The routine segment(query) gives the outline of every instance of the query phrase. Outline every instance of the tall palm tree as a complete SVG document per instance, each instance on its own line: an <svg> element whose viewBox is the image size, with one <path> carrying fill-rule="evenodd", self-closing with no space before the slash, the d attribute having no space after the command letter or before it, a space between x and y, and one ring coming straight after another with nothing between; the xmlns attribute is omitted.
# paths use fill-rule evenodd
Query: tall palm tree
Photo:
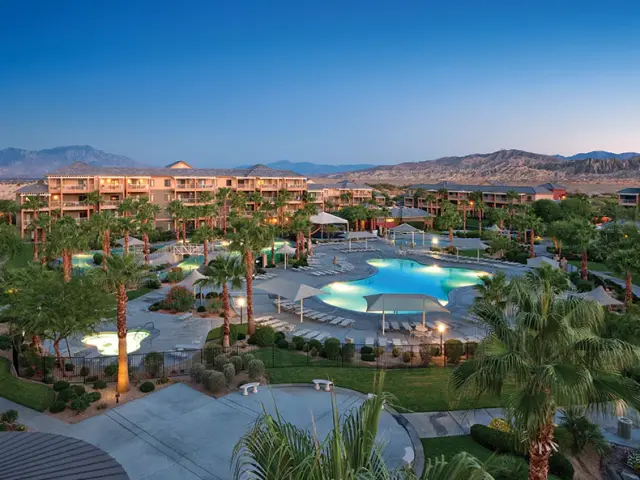
<svg viewBox="0 0 640 480"><path fill-rule="evenodd" d="M230 200L230 204L233 215L233 220L234 225L236 220L243 217L246 211L247 203L247 198L244 192L237 191L231 193Z"/></svg>
<svg viewBox="0 0 640 480"><path fill-rule="evenodd" d="M340 194L340 198L341 202L346 202L349 206L353 206L354 201L354 197L353 192L349 191Z"/></svg>
<svg viewBox="0 0 640 480"><path fill-rule="evenodd" d="M106 260L106 256L110 255L111 233L116 227L116 220L112 213L108 211L104 211L91 216L88 223L88 227L91 232L101 239L102 250L104 254L102 264L103 268L107 268Z"/></svg>
<svg viewBox="0 0 640 480"><path fill-rule="evenodd" d="M47 256L50 258L62 257L62 268L65 281L70 281L72 273L72 257L74 253L80 252L88 248L88 241L86 231L82 229L74 219L64 214L63 216L51 224L51 228L50 239L47 245Z"/></svg>
<svg viewBox="0 0 640 480"><path fill-rule="evenodd" d="M281 227L284 226L285 210L286 207L293 197L293 194L289 191L285 189L280 189L277 193L274 203L277 213L278 219L278 223Z"/></svg>
<svg viewBox="0 0 640 480"><path fill-rule="evenodd" d="M120 203L117 208L118 213L122 216L130 216L134 214L136 210L136 199L132 197L128 197L123 199Z"/></svg>
<svg viewBox="0 0 640 480"><path fill-rule="evenodd" d="M117 226L118 230L122 233L124 240L124 252L128 254L129 250L130 235L137 230L138 226L137 218L131 217L126 216L124 217L119 217L117 220Z"/></svg>
<svg viewBox="0 0 640 480"><path fill-rule="evenodd" d="M124 253L124 255L106 256L108 269L102 271L102 275L100 279L109 291L115 292L116 300L116 321L118 341L118 362L117 393L123 393L129 391L128 357L127 352L127 290L137 288L144 279L149 277L148 268L132 255Z"/></svg>
<svg viewBox="0 0 640 480"><path fill-rule="evenodd" d="M32 221L29 230L33 231L34 252L33 257L33 261L37 262L39 260L38 241L38 233L37 220L40 210L48 205L43 201L41 197L37 196L27 196L23 201L21 208L24 210L32 210L33 214Z"/></svg>
<svg viewBox="0 0 640 480"><path fill-rule="evenodd" d="M482 233L482 218L485 207L486 209L486 205L483 201L483 195L482 191L477 190L472 192L469 196L470 200L471 198L473 208L476 210L478 216L479 232Z"/></svg>
<svg viewBox="0 0 640 480"><path fill-rule="evenodd" d="M521 197L519 192L512 190L510 190L506 192L506 198L511 206L509 213L510 217L514 217L513 216L515 212L514 205L517 202L519 202Z"/></svg>
<svg viewBox="0 0 640 480"><path fill-rule="evenodd" d="M36 227L40 232L40 240L42 248L41 263L46 263L47 259L46 251L47 247L47 235L50 230L51 226L51 215L44 213L46 214L40 214L35 222Z"/></svg>
<svg viewBox="0 0 640 480"><path fill-rule="evenodd" d="M180 228L179 223L183 217L183 213L186 207L182 201L177 199L170 202L167 208L167 211L170 215L172 219L174 226L175 237L177 243L180 239Z"/></svg>
<svg viewBox="0 0 640 480"><path fill-rule="evenodd" d="M462 208L463 228L464 232L468 231L467 230L466 225L467 211L469 207L470 203L468 200L463 199L458 201L458 206Z"/></svg>
<svg viewBox="0 0 640 480"><path fill-rule="evenodd" d="M215 238L215 233L214 229L207 224L203 224L196 229L193 233L192 237L192 241L203 244L204 264L207 265L209 260L208 259L209 242Z"/></svg>
<svg viewBox="0 0 640 480"><path fill-rule="evenodd" d="M2 216L6 216L8 220L8 224L11 225L13 224L13 219L16 215L16 214L19 209L18 205L15 201L11 200L0 200L0 212Z"/></svg>
<svg viewBox="0 0 640 480"><path fill-rule="evenodd" d="M214 196L208 191L198 192L198 201L201 205L200 206L200 216L204 218L208 225L212 230L214 227L214 217L216 216L218 209L217 205L214 203Z"/></svg>
<svg viewBox="0 0 640 480"><path fill-rule="evenodd" d="M269 239L265 233L264 228L258 223L251 219L240 219L233 224L235 232L231 237L230 250L241 252L245 266L244 270L246 282L247 314L248 334L253 334L255 330L253 318L253 282L254 256L256 254L269 245Z"/></svg>
<svg viewBox="0 0 640 480"><path fill-rule="evenodd" d="M160 211L160 206L149 202L147 197L143 197L138 200L137 206L136 219L139 225L139 229L142 233L143 247L143 252L145 264L149 265L149 235L155 228L155 221L156 217Z"/></svg>
<svg viewBox="0 0 640 480"><path fill-rule="evenodd" d="M527 221L528 227L530 230L530 256L531 258L535 257L535 237L536 231L540 232L543 226L542 220L538 217L532 214L525 217Z"/></svg>
<svg viewBox="0 0 640 480"><path fill-rule="evenodd" d="M305 233L310 227L310 222L307 215L303 213L296 212L296 214L294 215L290 226L295 235L296 239L296 258L299 260L305 249L304 246Z"/></svg>
<svg viewBox="0 0 640 480"><path fill-rule="evenodd" d="M509 283L505 272L500 270L491 275L484 275L480 277L481 283L476 285L472 288L480 295L474 299L474 302L487 302L502 309L506 307L507 301L509 294Z"/></svg>
<svg viewBox="0 0 640 480"><path fill-rule="evenodd" d="M606 259L607 265L616 273L625 275L625 303L627 307L631 305L633 301L633 290L632 275L637 274L640 270L640 250L637 245L636 247L622 250L615 250L608 255Z"/></svg>
<svg viewBox="0 0 640 480"><path fill-rule="evenodd" d="M603 409L612 403L620 400L628 402L633 406L640 405L640 385L622 375L622 370L640 361L640 349L624 341L600 338L599 333L603 322L603 310L597 303L576 297L565 298L558 295L555 289L542 280L536 285L528 279L513 279L507 308L501 308L488 302L480 302L472 305L472 311L490 332L480 344L475 356L456 368L452 376L452 387L476 395L487 392L504 398L514 428L525 442L529 457L529 480L547 480L549 471L549 458L554 449L554 416L558 408L579 405L591 406Z"/></svg>
<svg viewBox="0 0 640 480"><path fill-rule="evenodd" d="M98 189L97 190L87 193L85 202L87 203L85 204L92 205L94 208L96 213L100 213L100 208L102 201L103 201L102 196Z"/></svg>
<svg viewBox="0 0 640 480"><path fill-rule="evenodd" d="M230 284L233 289L241 288L242 281L242 277L244 270L240 257L229 255L218 255L212 262L210 266L207 266L204 274L207 277L194 282L202 288L207 287L221 288L222 292L223 312L223 347L227 349L230 345L230 317L231 311L228 285Z"/></svg>
<svg viewBox="0 0 640 480"><path fill-rule="evenodd" d="M227 233L228 211L227 203L232 192L232 188L223 187L225 188L219 188L216 193L216 199L218 207L220 208L222 213L223 231L224 235L228 234Z"/></svg>
<svg viewBox="0 0 640 480"><path fill-rule="evenodd" d="M448 202L442 202L440 206L440 216L438 219L438 223L441 228L448 230L449 234L449 241L451 247L453 244L453 229L458 227L461 221L460 216L455 207L452 203Z"/></svg>
<svg viewBox="0 0 640 480"><path fill-rule="evenodd" d="M559 233L564 244L571 246L581 252L581 275L584 280L588 279L588 249L596 234L595 227L586 220L579 218L574 218L566 222L566 228L563 228Z"/></svg>

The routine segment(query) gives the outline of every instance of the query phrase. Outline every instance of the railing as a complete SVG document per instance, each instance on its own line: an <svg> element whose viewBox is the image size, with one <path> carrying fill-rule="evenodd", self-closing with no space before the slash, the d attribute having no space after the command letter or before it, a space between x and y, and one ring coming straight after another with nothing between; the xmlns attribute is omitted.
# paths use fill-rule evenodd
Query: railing
<svg viewBox="0 0 640 480"><path fill-rule="evenodd" d="M130 190L142 190L147 189L149 188L149 184L128 184L127 189Z"/></svg>
<svg viewBox="0 0 640 480"><path fill-rule="evenodd" d="M89 205L85 201L81 201L63 201L61 206L64 207L85 207Z"/></svg>
<svg viewBox="0 0 640 480"><path fill-rule="evenodd" d="M100 189L100 190L104 190L119 191L123 189L124 185L120 184L115 184L112 183L108 184L101 184Z"/></svg>
<svg viewBox="0 0 640 480"><path fill-rule="evenodd" d="M110 201L104 201L100 202L100 207L116 207L120 205L121 203L121 201L114 201L108 200Z"/></svg>
<svg viewBox="0 0 640 480"><path fill-rule="evenodd" d="M88 190L88 185L84 184L86 185L63 185L63 187L61 187L65 190L84 191Z"/></svg>

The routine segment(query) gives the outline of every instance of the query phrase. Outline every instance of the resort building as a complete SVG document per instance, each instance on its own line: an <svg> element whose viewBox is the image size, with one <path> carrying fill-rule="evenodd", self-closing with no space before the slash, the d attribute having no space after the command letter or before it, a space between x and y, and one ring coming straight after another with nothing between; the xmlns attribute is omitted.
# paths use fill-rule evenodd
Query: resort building
<svg viewBox="0 0 640 480"><path fill-rule="evenodd" d="M314 202L321 206L321 210L338 210L343 207L357 205L365 202L380 201L373 197L373 188L367 185L353 183L346 180L340 182L331 184L324 184L308 182L308 191L314 197ZM382 204L384 204L384 197L382 197Z"/></svg>
<svg viewBox="0 0 640 480"><path fill-rule="evenodd" d="M640 203L640 188L631 187L623 189L617 192L618 196L618 204L622 206L637 207Z"/></svg>
<svg viewBox="0 0 640 480"><path fill-rule="evenodd" d="M478 185L465 185L446 182L442 182L435 184L420 184L408 186L407 195L404 199L404 207L425 208L429 210L434 210L438 208L437 201L429 201L428 194L438 199L444 198L456 205L463 200L472 202L472 195L476 192L482 192L482 200L488 207L499 208L514 204L531 203L540 199L561 200L566 196L566 187L553 184L547 184L535 186ZM420 190L424 191L425 195L415 201L414 196Z"/></svg>

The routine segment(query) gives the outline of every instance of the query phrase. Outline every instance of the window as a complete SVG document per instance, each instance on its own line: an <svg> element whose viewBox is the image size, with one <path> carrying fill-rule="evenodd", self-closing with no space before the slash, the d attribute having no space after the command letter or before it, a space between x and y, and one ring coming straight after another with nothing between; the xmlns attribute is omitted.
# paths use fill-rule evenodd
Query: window
<svg viewBox="0 0 640 480"><path fill-rule="evenodd" d="M171 201L171 194L165 194L165 201Z"/></svg>
<svg viewBox="0 0 640 480"><path fill-rule="evenodd" d="M164 186L167 187L171 187L171 179L165 179L164 182Z"/></svg>
<svg viewBox="0 0 640 480"><path fill-rule="evenodd" d="M154 187L155 183L155 180L154 179L150 179L149 181L150 187Z"/></svg>
<svg viewBox="0 0 640 480"><path fill-rule="evenodd" d="M226 180L226 185L227 187L231 187L232 185L232 181L233 180L230 179Z"/></svg>
<svg viewBox="0 0 640 480"><path fill-rule="evenodd" d="M152 203L155 199L155 196L156 195L152 194L150 196L150 200Z"/></svg>

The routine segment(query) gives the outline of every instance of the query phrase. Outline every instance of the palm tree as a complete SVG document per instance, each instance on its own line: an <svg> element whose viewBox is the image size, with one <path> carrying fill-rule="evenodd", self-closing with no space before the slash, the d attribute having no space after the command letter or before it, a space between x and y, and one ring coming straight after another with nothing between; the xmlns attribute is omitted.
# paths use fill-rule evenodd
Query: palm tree
<svg viewBox="0 0 640 480"><path fill-rule="evenodd" d="M2 215L7 217L9 226L13 224L12 218L13 219L19 209L18 205L15 201L11 200L0 200L0 212Z"/></svg>
<svg viewBox="0 0 640 480"><path fill-rule="evenodd" d="M498 225L501 231L504 229L504 223L509 217L509 213L503 208L491 208L487 213L487 217L492 224Z"/></svg>
<svg viewBox="0 0 640 480"><path fill-rule="evenodd" d="M88 248L88 244L86 232L82 229L74 219L64 214L63 216L51 224L51 230L47 253L48 258L53 258L62 257L62 264L63 274L65 281L70 281L72 273L72 257L74 253L80 252Z"/></svg>
<svg viewBox="0 0 640 480"><path fill-rule="evenodd" d="M29 226L29 230L33 232L34 251L33 256L33 261L35 262L39 261L38 241L38 230L37 221L40 210L47 205L39 196L27 196L23 201L21 208L24 210L32 210L33 212L32 222Z"/></svg>
<svg viewBox="0 0 640 480"><path fill-rule="evenodd" d="M467 200L463 199L463 200L458 201L458 206L462 207L463 228L464 232L468 231L467 230L466 226L467 210L470 204L471 203Z"/></svg>
<svg viewBox="0 0 640 480"><path fill-rule="evenodd" d="M203 244L204 260L204 264L207 265L208 263L208 258L209 242L215 238L215 231L207 224L203 224L194 231L192 237L192 241Z"/></svg>
<svg viewBox="0 0 640 480"><path fill-rule="evenodd" d="M204 217L209 227L212 229L214 228L214 217L216 216L218 209L217 205L213 203L214 197L211 193L207 191L203 191L198 193L198 200L201 204L199 208L200 208L200 216Z"/></svg>
<svg viewBox="0 0 640 480"><path fill-rule="evenodd" d="M284 222L285 214L284 216L285 209L288 204L291 200L293 196L291 192L285 189L280 189L277 194L274 203L277 212L278 218L278 222L280 226L284 226Z"/></svg>
<svg viewBox="0 0 640 480"><path fill-rule="evenodd" d="M606 264L616 273L625 275L625 303L627 307L631 305L633 301L633 290L632 275L640 272L640 251L636 245L635 248L631 248L622 250L615 250L608 255L606 259Z"/></svg>
<svg viewBox="0 0 640 480"><path fill-rule="evenodd" d="M139 228L142 234L143 246L143 252L145 264L149 265L149 235L155 228L155 221L156 217L160 211L160 206L149 202L147 197L141 197L137 203L136 219L139 225Z"/></svg>
<svg viewBox="0 0 640 480"><path fill-rule="evenodd" d="M296 257L299 261L302 253L303 254L305 249L304 244L305 232L310 228L310 222L308 218L305 214L296 212L296 214L294 215L290 226L295 235L296 239Z"/></svg>
<svg viewBox="0 0 640 480"><path fill-rule="evenodd" d="M449 241L451 247L453 243L453 229L458 227L461 221L460 216L455 207L452 203L448 202L442 202L440 208L440 216L438 219L439 228L447 229L449 233Z"/></svg>
<svg viewBox="0 0 640 480"><path fill-rule="evenodd" d="M240 258L236 256L226 255L219 255L212 261L211 265L206 267L204 274L208 277L194 282L202 288L207 287L221 288L222 292L223 312L223 318L224 322L223 329L223 347L227 349L230 345L230 304L228 284L234 289L241 288L242 280L244 269Z"/></svg>
<svg viewBox="0 0 640 480"><path fill-rule="evenodd" d="M41 262L44 264L47 260L46 250L47 246L47 233L49 232L51 225L51 216L45 213L39 215L35 222L35 227L40 230L40 240L42 248L43 254L41 257Z"/></svg>
<svg viewBox="0 0 640 480"><path fill-rule="evenodd" d="M234 221L232 223L243 216L246 210L247 199L244 192L235 191L231 193L230 200L230 204L232 211Z"/></svg>
<svg viewBox="0 0 640 480"><path fill-rule="evenodd" d="M597 303L576 297L563 298L543 279L537 286L529 279L517 279L513 281L507 308L501 308L489 302L478 302L470 309L487 328L489 333L479 346L476 355L455 369L452 376L452 387L477 395L486 392L504 397L511 422L528 449L530 480L548 479L550 456L554 449L554 415L559 407L582 405L605 409L611 402L626 401L635 406L640 404L640 385L622 376L622 370L640 361L640 349L623 341L601 338L598 333L603 323L603 310Z"/></svg>
<svg viewBox="0 0 640 480"><path fill-rule="evenodd" d="M559 232L560 238L564 244L568 245L573 247L581 252L581 275L584 280L588 280L588 249L596 233L594 226L586 220L579 218L574 218L566 222L566 226Z"/></svg>
<svg viewBox="0 0 640 480"><path fill-rule="evenodd" d="M277 237L278 229L275 225L267 225L264 227L264 233L270 244L271 252L271 263L274 268L276 266L275 255L275 241Z"/></svg>
<svg viewBox="0 0 640 480"><path fill-rule="evenodd" d="M228 213L227 206L227 202L232 192L232 188L228 188L224 187L217 190L216 195L216 199L218 207L222 209L223 232L226 237L227 231L227 219Z"/></svg>
<svg viewBox="0 0 640 480"><path fill-rule="evenodd" d="M129 245L130 237L131 233L136 231L138 227L138 221L133 217L119 217L117 220L117 225L119 230L122 234L124 239L124 252L129 254Z"/></svg>
<svg viewBox="0 0 640 480"><path fill-rule="evenodd" d="M127 289L138 288L141 282L149 276L148 268L132 255L126 253L122 255L106 256L107 269L102 271L101 281L109 291L115 292L116 300L116 321L118 341L118 362L117 393L124 393L130 390L129 382L127 345Z"/></svg>
<svg viewBox="0 0 640 480"><path fill-rule="evenodd" d="M117 208L118 213L122 216L130 216L134 214L136 210L136 199L132 197L127 197L121 201Z"/></svg>
<svg viewBox="0 0 640 480"><path fill-rule="evenodd" d="M511 206L509 213L510 217L513 217L514 213L514 205L518 200L519 202L521 197L519 192L512 190L510 190L506 192L506 198L510 204Z"/></svg>
<svg viewBox="0 0 640 480"><path fill-rule="evenodd" d="M185 207L182 201L177 199L170 202L167 208L167 211L170 215L172 219L174 226L174 230L175 234L176 242L178 242L180 238L180 233L179 222L182 218Z"/></svg>
<svg viewBox="0 0 640 480"><path fill-rule="evenodd" d="M254 255L269 245L269 239L265 233L264 227L251 219L241 219L233 224L235 232L231 237L230 250L241 252L245 265L246 292L247 302L247 317L248 331L249 335L253 334L255 330L253 318L253 279Z"/></svg>
<svg viewBox="0 0 640 480"><path fill-rule="evenodd" d="M349 206L353 206L353 202L354 198L353 192L349 191L340 194L340 200L349 204Z"/></svg>
<svg viewBox="0 0 640 480"><path fill-rule="evenodd" d="M530 256L531 258L535 257L535 232L541 230L543 226L542 220L538 217L532 214L525 217L527 221L528 226L530 230Z"/></svg>
<svg viewBox="0 0 640 480"><path fill-rule="evenodd" d="M474 286L474 290L480 295L474 299L474 302L487 302L502 309L506 307L509 294L509 283L505 272L500 270L491 275L484 275L480 277L481 283Z"/></svg>
<svg viewBox="0 0 640 480"><path fill-rule="evenodd" d="M248 194L246 198L246 201L254 204L254 211L259 211L261 206L264 201L263 197L259 191L253 191Z"/></svg>
<svg viewBox="0 0 640 480"><path fill-rule="evenodd" d="M100 190L97 190L87 193L85 202L89 205L90 205L94 206L96 214L100 212L100 208L102 201L102 196L99 191Z"/></svg>
<svg viewBox="0 0 640 480"><path fill-rule="evenodd" d="M104 255L102 263L103 268L107 268L106 261L106 257L110 255L111 231L116 228L115 218L112 213L108 211L104 211L91 216L88 223L89 230L97 236L101 238L102 252L103 250Z"/></svg>

